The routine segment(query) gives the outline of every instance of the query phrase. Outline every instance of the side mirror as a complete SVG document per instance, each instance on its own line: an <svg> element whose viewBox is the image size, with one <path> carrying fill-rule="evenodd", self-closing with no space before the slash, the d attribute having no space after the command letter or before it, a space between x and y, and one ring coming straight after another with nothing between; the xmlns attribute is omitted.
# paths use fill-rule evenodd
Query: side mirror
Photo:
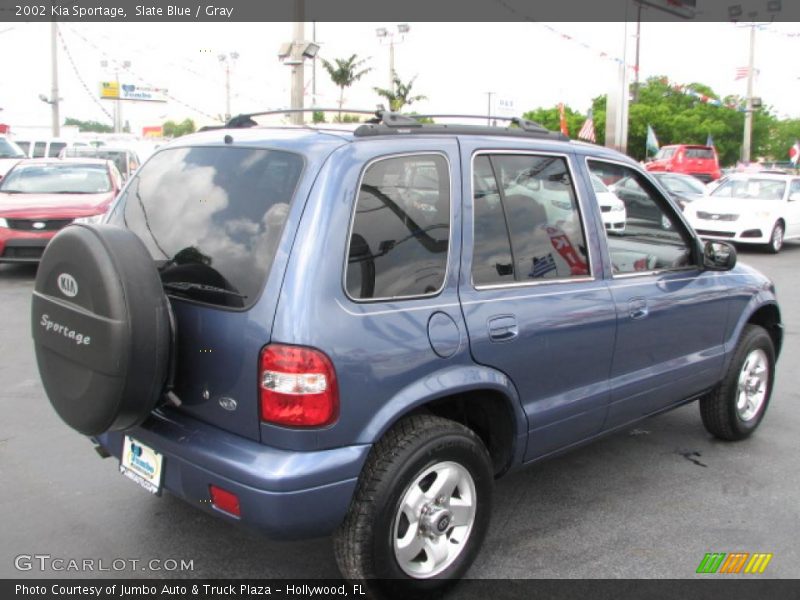
<svg viewBox="0 0 800 600"><path fill-rule="evenodd" d="M788 199L791 202L800 201L800 192L793 192L789 194Z"/></svg>
<svg viewBox="0 0 800 600"><path fill-rule="evenodd" d="M703 257L704 268L708 270L721 271L731 270L736 264L736 251L733 245L729 243L720 241L707 241L704 246Z"/></svg>

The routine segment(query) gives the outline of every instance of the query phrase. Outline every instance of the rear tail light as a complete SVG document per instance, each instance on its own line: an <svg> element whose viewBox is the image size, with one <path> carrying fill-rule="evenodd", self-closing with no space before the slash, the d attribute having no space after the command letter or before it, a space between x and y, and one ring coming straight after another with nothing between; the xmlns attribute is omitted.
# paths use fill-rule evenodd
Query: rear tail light
<svg viewBox="0 0 800 600"><path fill-rule="evenodd" d="M320 351L306 347L271 344L262 349L260 360L259 383L261 421L285 426L302 427L316 427L329 425L337 419L339 410L338 387L333 366L329 358Z"/></svg>
<svg viewBox="0 0 800 600"><path fill-rule="evenodd" d="M232 515L239 517L240 515L240 507L238 497L233 493L213 485L209 486L212 504L215 508Z"/></svg>

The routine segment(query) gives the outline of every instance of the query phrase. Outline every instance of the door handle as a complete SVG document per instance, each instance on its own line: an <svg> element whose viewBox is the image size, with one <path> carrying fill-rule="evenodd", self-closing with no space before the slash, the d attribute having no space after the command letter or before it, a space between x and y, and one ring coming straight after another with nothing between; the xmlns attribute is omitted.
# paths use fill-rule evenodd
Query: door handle
<svg viewBox="0 0 800 600"><path fill-rule="evenodd" d="M489 339L494 342L499 342L510 341L518 336L518 325L515 317L508 315L491 317L488 322Z"/></svg>
<svg viewBox="0 0 800 600"><path fill-rule="evenodd" d="M649 312L649 309L647 305L647 300L643 298L635 298L630 300L629 301L629 314L632 319L642 319L648 316Z"/></svg>

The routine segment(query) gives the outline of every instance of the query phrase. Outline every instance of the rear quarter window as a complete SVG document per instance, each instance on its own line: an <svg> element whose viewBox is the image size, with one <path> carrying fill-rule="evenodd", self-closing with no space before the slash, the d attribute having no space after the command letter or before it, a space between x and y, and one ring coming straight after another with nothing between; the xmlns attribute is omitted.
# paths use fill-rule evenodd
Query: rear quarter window
<svg viewBox="0 0 800 600"><path fill-rule="evenodd" d="M108 223L130 229L142 239L158 266L164 283L184 284L182 295L197 301L235 308L246 308L254 303L267 278L304 162L300 155L276 150L227 147L168 148L156 154L134 176L117 203ZM186 284L200 284L207 289L191 288Z"/></svg>
<svg viewBox="0 0 800 600"><path fill-rule="evenodd" d="M440 155L431 154L387 158L376 161L369 165L363 175L356 203L349 245L345 278L345 287L349 296L356 300L392 299L425 296L438 293L444 284L447 262L450 227L450 196L449 169L446 159Z"/></svg>

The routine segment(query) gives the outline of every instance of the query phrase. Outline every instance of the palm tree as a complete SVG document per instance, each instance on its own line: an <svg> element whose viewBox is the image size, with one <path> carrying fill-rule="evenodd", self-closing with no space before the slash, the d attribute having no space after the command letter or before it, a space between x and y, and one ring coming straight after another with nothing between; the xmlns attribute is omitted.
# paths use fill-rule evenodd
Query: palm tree
<svg viewBox="0 0 800 600"><path fill-rule="evenodd" d="M339 119L341 122L341 112L343 100L344 89L350 86L371 70L371 68L366 68L359 71L358 69L367 62L368 58L357 60L357 55L354 54L347 59L334 59L335 65L324 59L321 59L323 66L329 74L334 84L340 88L339 109Z"/></svg>
<svg viewBox="0 0 800 600"><path fill-rule="evenodd" d="M390 90L383 88L373 88L378 95L384 98L389 102L390 110L394 112L399 112L405 105L410 105L414 102L427 99L426 95L420 95L412 96L410 95L416 76L411 79L407 84L404 84L396 74L393 78L394 90Z"/></svg>

